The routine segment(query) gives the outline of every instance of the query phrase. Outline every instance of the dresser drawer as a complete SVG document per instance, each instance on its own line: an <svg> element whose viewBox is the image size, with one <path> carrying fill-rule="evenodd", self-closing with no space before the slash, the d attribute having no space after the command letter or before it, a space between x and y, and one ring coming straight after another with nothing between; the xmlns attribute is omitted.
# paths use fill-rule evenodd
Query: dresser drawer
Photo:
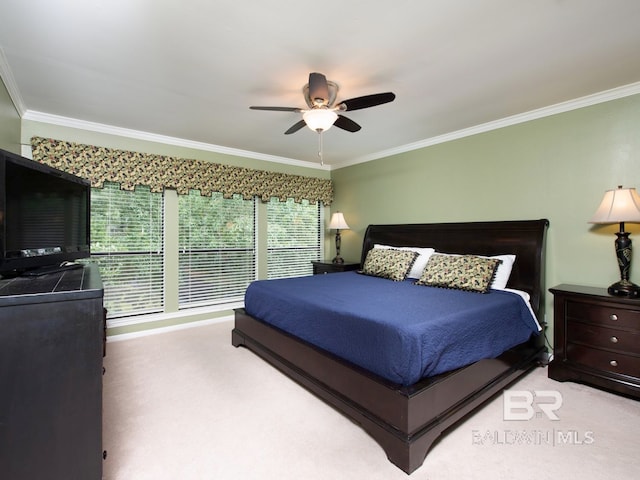
<svg viewBox="0 0 640 480"><path fill-rule="evenodd" d="M599 370L621 374L636 377L640 377L640 357L597 349L571 343L567 344L567 359L568 361Z"/></svg>
<svg viewBox="0 0 640 480"><path fill-rule="evenodd" d="M622 308L616 305L608 306L590 303L591 302L581 302L569 300L566 305L566 316L569 319L601 325L638 330L640 330L640 311Z"/></svg>
<svg viewBox="0 0 640 480"><path fill-rule="evenodd" d="M613 350L619 352L634 353L640 355L640 332L634 332L610 328L592 324L586 324L569 320L567 327L567 342L574 343L579 343L591 346Z"/></svg>
<svg viewBox="0 0 640 480"><path fill-rule="evenodd" d="M332 265L326 264L316 264L318 265L314 265L314 274L321 274L332 273L336 271L335 269Z"/></svg>

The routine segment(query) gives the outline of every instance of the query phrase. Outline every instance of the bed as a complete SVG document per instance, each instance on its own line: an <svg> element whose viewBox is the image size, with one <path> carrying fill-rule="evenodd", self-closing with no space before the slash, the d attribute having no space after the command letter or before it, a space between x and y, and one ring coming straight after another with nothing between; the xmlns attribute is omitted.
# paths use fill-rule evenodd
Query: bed
<svg viewBox="0 0 640 480"><path fill-rule="evenodd" d="M523 341L501 353L476 360L469 364L452 370L427 375L417 380L400 381L332 352L330 348L323 348L266 321L267 313L250 315L244 309L236 309L232 343L235 347L244 346L274 366L358 424L382 447L390 461L409 474L421 466L429 450L442 434L542 361L545 354L544 335L537 332L527 335ZM548 220L537 220L459 223L370 225L365 232L361 260L363 266L370 250L376 245L400 247L430 247L439 252L488 256L511 254L516 256L507 284L507 288L525 292L529 298L530 311L544 329L544 246ZM316 281L340 283L350 276L358 277L355 271L327 275ZM304 324L321 315L297 313L290 322ZM449 289L413 285L413 289L435 290L454 295ZM400 283L383 279L395 288L401 288ZM481 298L481 292L469 294Z"/></svg>

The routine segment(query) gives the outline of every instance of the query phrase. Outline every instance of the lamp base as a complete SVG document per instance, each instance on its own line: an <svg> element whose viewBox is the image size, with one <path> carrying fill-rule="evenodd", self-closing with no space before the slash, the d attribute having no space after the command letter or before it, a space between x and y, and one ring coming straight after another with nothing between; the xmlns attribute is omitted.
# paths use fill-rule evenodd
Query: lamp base
<svg viewBox="0 0 640 480"><path fill-rule="evenodd" d="M634 298L640 298L640 286L636 285L631 282L627 280L622 280L615 283L608 287L608 294L616 296Z"/></svg>
<svg viewBox="0 0 640 480"><path fill-rule="evenodd" d="M342 264L344 263L344 259L342 257L338 256L336 256L332 261L332 263L337 264Z"/></svg>

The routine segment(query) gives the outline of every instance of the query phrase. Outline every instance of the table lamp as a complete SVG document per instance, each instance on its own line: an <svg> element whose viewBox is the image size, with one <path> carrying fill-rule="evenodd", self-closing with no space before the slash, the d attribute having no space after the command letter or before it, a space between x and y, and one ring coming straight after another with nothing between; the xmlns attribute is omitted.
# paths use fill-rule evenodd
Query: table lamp
<svg viewBox="0 0 640 480"><path fill-rule="evenodd" d="M612 295L640 298L640 287L629 281L632 253L632 243L629 237L629 232L625 232L624 222L640 222L640 196L634 188L624 188L620 186L616 189L606 191L602 201L589 223L604 224L619 223L620 231L616 232L615 249L621 276L621 280L608 287L608 293Z"/></svg>
<svg viewBox="0 0 640 480"><path fill-rule="evenodd" d="M344 259L340 255L341 238L340 233L340 229L348 229L350 228L346 222L342 213L340 212L336 212L332 214L329 226L329 229L336 229L335 245L336 243L336 255L332 262L338 264L344 263Z"/></svg>

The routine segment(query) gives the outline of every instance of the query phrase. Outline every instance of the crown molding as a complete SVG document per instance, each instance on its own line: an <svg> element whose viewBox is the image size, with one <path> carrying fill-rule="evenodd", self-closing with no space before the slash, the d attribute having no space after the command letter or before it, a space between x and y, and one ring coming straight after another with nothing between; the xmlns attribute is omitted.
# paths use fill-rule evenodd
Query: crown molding
<svg viewBox="0 0 640 480"><path fill-rule="evenodd" d="M371 161L435 145L470 136L534 120L610 101L619 99L640 93L640 82L638 82L605 91L523 113L507 117L468 128L419 141L357 158L351 161L335 165L334 169L341 168Z"/></svg>
<svg viewBox="0 0 640 480"><path fill-rule="evenodd" d="M254 159L295 166L324 170L330 170L329 165L320 165L316 163L244 150L231 148L207 143L194 141L130 129L92 122L85 121L67 117L49 114L42 112L27 110L22 117L22 119L89 131L106 134L170 145L218 153L228 155Z"/></svg>
<svg viewBox="0 0 640 480"><path fill-rule="evenodd" d="M4 84L8 92L10 98L20 117L22 117L26 110L16 82L5 55L3 48L0 45L0 79Z"/></svg>

